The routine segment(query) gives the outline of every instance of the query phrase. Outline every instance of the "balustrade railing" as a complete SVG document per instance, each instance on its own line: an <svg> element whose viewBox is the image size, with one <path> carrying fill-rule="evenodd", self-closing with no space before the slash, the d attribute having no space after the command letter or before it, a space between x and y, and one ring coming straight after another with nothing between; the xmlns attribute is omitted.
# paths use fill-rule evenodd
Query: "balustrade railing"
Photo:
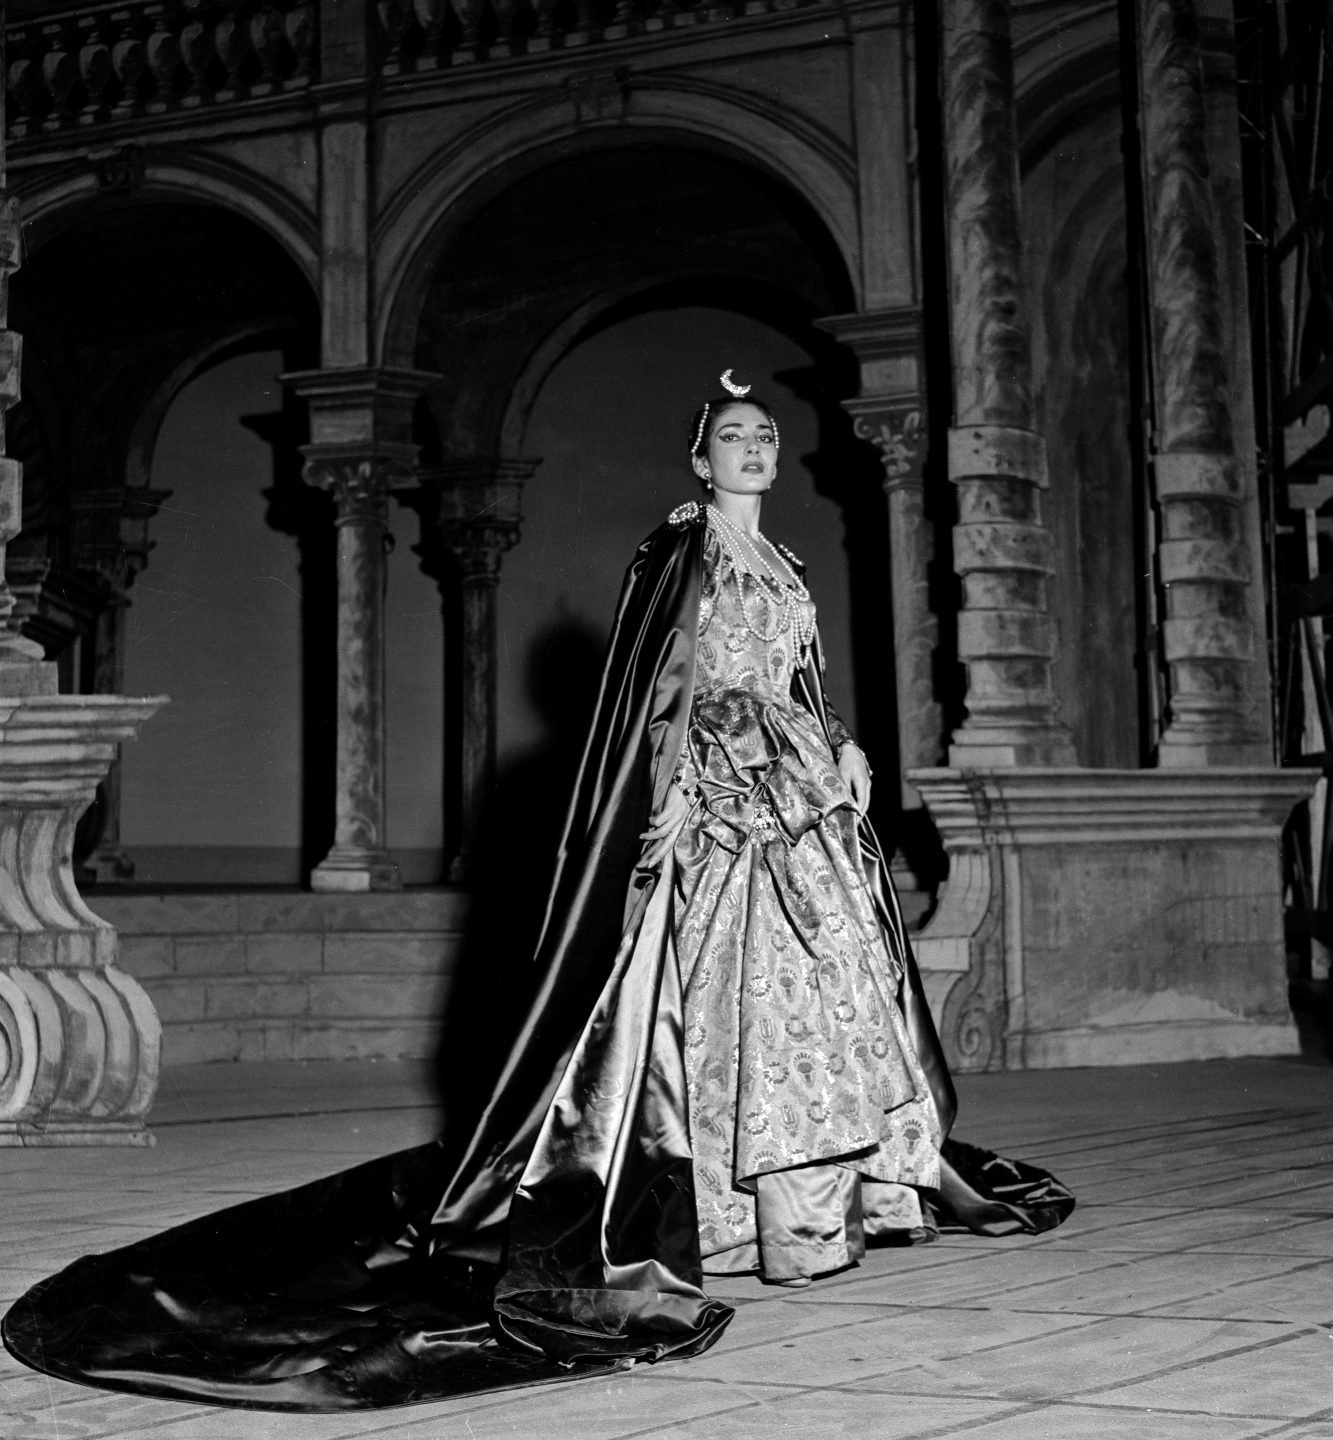
<svg viewBox="0 0 1333 1440"><path fill-rule="evenodd" d="M119 119L274 95L309 86L317 68L317 9L312 0L154 0L150 3L112 4L43 15L7 25L7 118L12 138Z"/></svg>
<svg viewBox="0 0 1333 1440"><path fill-rule="evenodd" d="M380 72L390 75L591 45L632 36L826 4L829 0L735 0L731 3L684 0L377 0L376 9L381 37Z"/></svg>

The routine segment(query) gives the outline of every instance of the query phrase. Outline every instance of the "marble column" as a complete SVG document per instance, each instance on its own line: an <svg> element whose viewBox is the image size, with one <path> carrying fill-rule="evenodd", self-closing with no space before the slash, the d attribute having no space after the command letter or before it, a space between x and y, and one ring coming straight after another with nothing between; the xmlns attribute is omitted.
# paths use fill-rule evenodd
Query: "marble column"
<svg viewBox="0 0 1333 1440"><path fill-rule="evenodd" d="M939 760L943 742L941 708L935 695L934 662L940 626L929 602L928 574L934 555L933 531L925 515L923 465L926 433L923 365L920 346L921 314L914 306L865 314L831 317L817 323L854 351L861 366L861 395L844 402L857 436L875 447L882 463L889 513L891 631L903 811L921 810L921 796L906 778L909 769L934 766Z"/></svg>
<svg viewBox="0 0 1333 1440"><path fill-rule="evenodd" d="M959 653L967 668L966 720L952 738L949 763L961 766L1073 764L1073 742L1058 718L1052 682L1053 626L1045 590L1052 567L1052 539L1043 517L1042 497L1048 485L1045 441L1034 429L1031 342L1023 284L1013 72L1007 0L944 0L942 58L955 422L949 433L949 474L958 491L958 519L954 532L954 567L963 582L963 602L959 620Z"/></svg>
<svg viewBox="0 0 1333 1440"><path fill-rule="evenodd" d="M80 490L71 495L72 560L75 567L98 580L106 597L91 634L92 660L89 689L95 694L119 694L123 688L125 669L125 627L132 583L145 566L153 543L148 534L149 523L172 492L145 487ZM101 823L99 837L85 864L100 884L129 880L135 875L134 861L121 841L121 760L117 754L99 788Z"/></svg>
<svg viewBox="0 0 1333 1440"><path fill-rule="evenodd" d="M472 848L494 783L496 756L497 595L502 557L520 539L522 489L540 462L535 460L480 458L449 462L422 475L423 489L429 497L428 517L438 526L438 534L455 558L461 593L461 713L460 844L450 866L450 880L460 882L467 880Z"/></svg>
<svg viewBox="0 0 1333 1440"><path fill-rule="evenodd" d="M384 640L388 504L391 491L414 484L417 447L410 441L412 406L434 377L411 371L360 368L296 373L283 377L310 405L312 441L303 448L305 481L333 494L337 542L337 651L335 832L332 850L313 870L310 883L316 891L355 892L398 889L402 880L387 850L385 800L385 659Z"/></svg>
<svg viewBox="0 0 1333 1440"><path fill-rule="evenodd" d="M1244 541L1246 494L1234 447L1214 210L1211 192L1198 20L1192 0L1137 0L1141 130L1156 429L1152 473L1159 508L1158 577L1164 596L1163 642L1169 677L1166 724L1159 744L1158 764L1167 767L1265 763L1270 760L1261 713L1264 683L1255 659L1256 634L1262 631L1261 617L1252 614L1251 559Z"/></svg>
<svg viewBox="0 0 1333 1440"><path fill-rule="evenodd" d="M4 549L19 531L22 512L22 467L4 456L3 414L19 395L21 353L18 337L7 329L8 282L20 259L20 227L16 204L4 189L3 133L0 129L0 877L0 1146L151 1143L144 1121L157 1085L161 1029L151 1001L138 982L118 969L116 931L89 910L77 891L72 870L73 832L117 750L163 702L108 696L57 695L57 666L42 659L41 647L18 633L13 596L4 577Z"/></svg>

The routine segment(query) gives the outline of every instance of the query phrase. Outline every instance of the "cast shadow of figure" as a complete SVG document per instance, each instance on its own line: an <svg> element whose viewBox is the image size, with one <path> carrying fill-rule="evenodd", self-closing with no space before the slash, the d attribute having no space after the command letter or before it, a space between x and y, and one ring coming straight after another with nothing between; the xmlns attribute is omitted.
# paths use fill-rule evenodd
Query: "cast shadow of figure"
<svg viewBox="0 0 1333 1440"><path fill-rule="evenodd" d="M556 620L535 638L525 666L528 696L542 728L538 742L499 770L471 850L469 882L472 898L454 983L447 997L433 1070L447 1134L466 1137L492 1093L494 1082L540 978L534 958L567 809L586 742L604 654L604 638L583 621L567 618Z"/></svg>

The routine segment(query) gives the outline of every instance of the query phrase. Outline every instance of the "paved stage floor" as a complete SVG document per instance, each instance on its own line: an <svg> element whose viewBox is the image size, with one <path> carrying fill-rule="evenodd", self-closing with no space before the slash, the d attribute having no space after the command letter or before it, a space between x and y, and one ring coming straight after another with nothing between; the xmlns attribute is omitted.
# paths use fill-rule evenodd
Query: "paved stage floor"
<svg viewBox="0 0 1333 1440"><path fill-rule="evenodd" d="M1333 1067L1294 1061L1235 1062L964 1077L958 1135L1048 1165L1078 1192L1080 1206L1063 1229L1035 1239L947 1238L927 1247L874 1251L864 1265L797 1293L737 1280L709 1286L738 1307L729 1332L706 1357L553 1387L398 1410L331 1416L267 1415L116 1395L50 1380L0 1356L0 1434L10 1440L151 1436L153 1440L352 1440L363 1435L404 1440L562 1440L867 1437L871 1440L965 1436L972 1440L1238 1440L1242 1437L1333 1438ZM436 1117L421 1072L404 1064L366 1063L183 1066L166 1072L154 1121L158 1144L151 1150L0 1150L0 1298L6 1303L53 1267L222 1206L430 1138Z"/></svg>

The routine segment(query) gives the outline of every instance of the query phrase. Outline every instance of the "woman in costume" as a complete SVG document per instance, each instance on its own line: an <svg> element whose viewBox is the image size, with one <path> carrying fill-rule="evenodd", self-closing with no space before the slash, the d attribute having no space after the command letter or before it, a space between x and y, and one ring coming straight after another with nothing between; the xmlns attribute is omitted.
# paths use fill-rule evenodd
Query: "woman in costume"
<svg viewBox="0 0 1333 1440"><path fill-rule="evenodd" d="M339 1410L418 1402L705 1350L722 1334L732 1311L705 1295L704 1271L758 1271L766 1281L795 1286L856 1261L869 1233L924 1239L941 1222L989 1234L1050 1228L1072 1209L1072 1197L1045 1172L946 1141L955 1099L882 859L865 819L870 767L823 697L815 615L798 560L759 532L760 502L776 476L779 438L770 410L728 383L729 394L704 406L691 429L691 461L712 500L683 506L639 548L622 590L588 744L565 827L538 957L541 984L481 1117L466 1130L291 1191L240 1205L106 1255L87 1257L30 1290L5 1317L4 1341L20 1360L56 1375L112 1388L269 1410Z"/></svg>

